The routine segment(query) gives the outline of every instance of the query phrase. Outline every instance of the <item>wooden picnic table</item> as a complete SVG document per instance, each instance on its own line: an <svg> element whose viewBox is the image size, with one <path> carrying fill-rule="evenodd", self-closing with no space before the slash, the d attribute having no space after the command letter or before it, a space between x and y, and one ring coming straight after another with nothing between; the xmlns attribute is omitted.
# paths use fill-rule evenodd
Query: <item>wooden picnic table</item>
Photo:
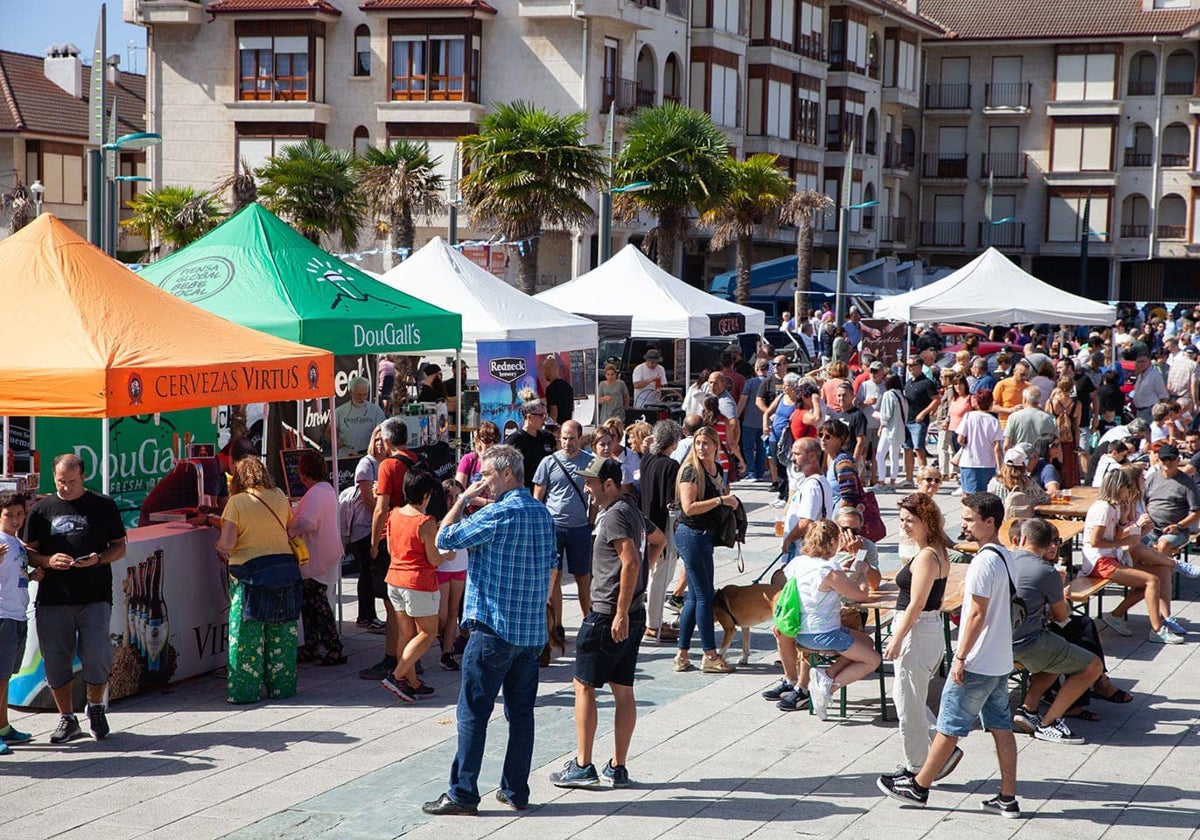
<svg viewBox="0 0 1200 840"><path fill-rule="evenodd" d="M1097 499L1099 494L1099 489L1091 487L1077 487L1070 490L1072 497L1069 502L1053 502L1037 506L1033 509L1039 516L1058 519L1065 518L1082 518L1086 517L1088 510Z"/></svg>

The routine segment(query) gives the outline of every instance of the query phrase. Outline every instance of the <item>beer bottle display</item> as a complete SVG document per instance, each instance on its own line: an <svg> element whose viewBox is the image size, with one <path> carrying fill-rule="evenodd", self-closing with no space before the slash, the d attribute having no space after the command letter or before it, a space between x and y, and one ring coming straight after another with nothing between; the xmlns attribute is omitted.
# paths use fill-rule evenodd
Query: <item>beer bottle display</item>
<svg viewBox="0 0 1200 840"><path fill-rule="evenodd" d="M147 600L145 651L147 670L158 671L160 664L160 657L167 640L167 625L166 606L162 596L162 589L164 569L162 561L162 550L156 550L153 556L146 561L150 568L150 587Z"/></svg>

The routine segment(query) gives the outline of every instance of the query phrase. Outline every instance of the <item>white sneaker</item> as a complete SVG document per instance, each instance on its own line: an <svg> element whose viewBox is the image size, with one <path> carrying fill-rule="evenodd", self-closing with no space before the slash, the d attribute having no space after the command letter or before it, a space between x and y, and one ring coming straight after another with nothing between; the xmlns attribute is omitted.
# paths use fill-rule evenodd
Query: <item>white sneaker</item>
<svg viewBox="0 0 1200 840"><path fill-rule="evenodd" d="M1182 644L1184 641L1183 637L1174 633L1165 625L1158 631L1151 630L1147 639L1153 643L1172 645Z"/></svg>
<svg viewBox="0 0 1200 840"><path fill-rule="evenodd" d="M1115 617L1112 613L1104 614L1100 621L1119 635L1130 638L1133 634L1128 625L1128 620Z"/></svg>
<svg viewBox="0 0 1200 840"><path fill-rule="evenodd" d="M811 699L814 711L818 718L823 721L827 720L828 714L828 705L831 698L833 681L823 669L813 669L810 676Z"/></svg>
<svg viewBox="0 0 1200 840"><path fill-rule="evenodd" d="M784 508L789 502L785 499L776 499L770 502L770 506L774 508Z"/></svg>

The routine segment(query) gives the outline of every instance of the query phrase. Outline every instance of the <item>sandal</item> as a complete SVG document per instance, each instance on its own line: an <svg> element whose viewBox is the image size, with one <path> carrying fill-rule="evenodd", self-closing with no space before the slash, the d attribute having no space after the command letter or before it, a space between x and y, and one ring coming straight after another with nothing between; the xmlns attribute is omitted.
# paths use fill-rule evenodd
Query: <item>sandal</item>
<svg viewBox="0 0 1200 840"><path fill-rule="evenodd" d="M1101 721L1100 715L1085 707L1070 710L1064 714L1064 717L1093 722Z"/></svg>
<svg viewBox="0 0 1200 840"><path fill-rule="evenodd" d="M1131 702L1133 697L1130 693L1118 688L1114 692L1106 696L1093 692L1093 697L1097 699L1119 704L1123 704Z"/></svg>
<svg viewBox="0 0 1200 840"><path fill-rule="evenodd" d="M329 651L320 659L316 660L316 665L323 667L335 666L345 664L348 660L348 656L340 651Z"/></svg>

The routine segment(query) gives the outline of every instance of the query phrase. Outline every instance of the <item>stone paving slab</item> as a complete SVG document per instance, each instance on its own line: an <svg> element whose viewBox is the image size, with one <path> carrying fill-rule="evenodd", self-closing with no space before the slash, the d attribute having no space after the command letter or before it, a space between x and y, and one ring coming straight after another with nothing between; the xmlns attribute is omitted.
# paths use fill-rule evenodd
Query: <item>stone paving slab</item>
<svg viewBox="0 0 1200 840"><path fill-rule="evenodd" d="M934 790L927 810L904 809L878 795L873 779L900 761L897 725L878 718L877 684L869 681L851 687L848 719L822 722L805 713L781 714L757 694L777 677L769 632L752 633L752 663L731 676L673 673L671 648L643 647L638 679L639 723L629 762L637 784L626 790L560 791L545 779L574 751L569 658L543 672L539 695L531 810L518 815L499 806L485 789L481 817L429 819L418 804L443 792L455 744L454 713L458 676L437 670L432 654L428 678L439 690L431 701L403 707L377 685L357 679L355 671L377 658L382 639L349 626L346 641L352 663L337 669L302 667L300 695L284 702L239 709L223 703L223 681L211 676L113 705L113 736L106 742L77 741L61 749L48 746L53 715L13 715L38 740L0 761L0 840L51 837L135 837L358 840L400 837L514 840L696 838L942 838L978 831L990 837L1125 838L1150 830L1155 838L1200 838L1200 795L1197 782L1199 632L1184 646L1167 648L1104 634L1111 676L1136 696L1131 705L1093 704L1105 720L1076 726L1090 739L1083 747L1056 747L1019 736L1019 791L1026 820L1006 822L979 810L979 802L996 790L997 770L990 737L978 731L963 743L966 755L955 775ZM743 575L729 550L717 555L717 583L748 582L775 556L774 512L763 489L739 488L752 522ZM503 752L504 722L498 711L491 724L481 782L495 785ZM1199 585L1188 581L1176 612L1200 628ZM611 699L602 692L596 755L611 749ZM956 499L939 496L952 534L958 530ZM885 517L894 517L897 495L880 495ZM568 597L567 624L574 628L579 619L575 601ZM1145 628L1144 613L1135 612L1135 628Z"/></svg>

